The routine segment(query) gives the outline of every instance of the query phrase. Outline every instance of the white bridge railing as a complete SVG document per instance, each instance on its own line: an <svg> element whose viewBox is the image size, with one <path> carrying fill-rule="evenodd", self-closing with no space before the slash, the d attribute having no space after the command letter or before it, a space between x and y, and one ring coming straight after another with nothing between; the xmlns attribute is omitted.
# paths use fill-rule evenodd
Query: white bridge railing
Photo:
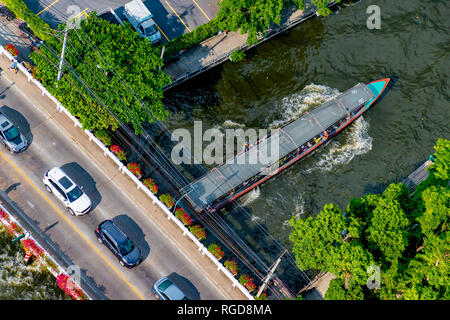
<svg viewBox="0 0 450 320"><path fill-rule="evenodd" d="M152 199L153 203L158 205L166 214L169 220L173 221L181 230L184 236L186 236L192 240L197 246L199 251L204 255L205 255L217 266L217 270L223 272L232 282L233 287L238 287L249 300L254 300L254 298L244 286L240 284L230 271L223 266L207 249L184 225L181 221L177 219L171 211L130 171L127 168L105 145L88 130L83 130L88 136L90 141L93 141L104 153L104 155L110 158L118 165L118 169L136 183L138 189L143 191ZM18 68L27 78L29 82L33 82L42 92L42 95L46 96L55 103L56 107L60 112L64 112L74 123L75 126L82 128L82 125L77 118L70 114L70 112L37 80L33 76L21 63L18 63ZM6 56L11 62L16 60L4 47L0 45L0 54Z"/></svg>

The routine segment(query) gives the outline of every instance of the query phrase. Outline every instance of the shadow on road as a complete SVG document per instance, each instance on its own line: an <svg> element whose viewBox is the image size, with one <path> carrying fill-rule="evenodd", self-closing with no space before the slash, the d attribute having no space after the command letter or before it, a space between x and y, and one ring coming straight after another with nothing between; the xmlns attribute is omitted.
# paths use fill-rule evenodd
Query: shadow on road
<svg viewBox="0 0 450 320"><path fill-rule="evenodd" d="M78 186L82 187L83 190L90 199L92 203L92 210L94 210L100 202L102 197L96 187L96 183L89 173L84 169L76 162L65 164L60 167Z"/></svg>
<svg viewBox="0 0 450 320"><path fill-rule="evenodd" d="M142 230L129 216L125 215L120 215L113 218L112 220L135 244L141 252L142 256L142 262L148 257L150 251L150 247L145 239L145 235Z"/></svg>
<svg viewBox="0 0 450 320"><path fill-rule="evenodd" d="M180 288L190 300L200 300L200 294L196 287L187 279L186 278L181 276L174 272L168 276L169 279Z"/></svg>
<svg viewBox="0 0 450 320"><path fill-rule="evenodd" d="M14 109L7 106L8 105L2 105L4 106L0 107L0 112L4 114L19 130L25 137L28 141L29 145L31 145L33 138L33 134L32 136L30 125L26 118L19 112ZM3 92L7 90L8 88L3 91Z"/></svg>

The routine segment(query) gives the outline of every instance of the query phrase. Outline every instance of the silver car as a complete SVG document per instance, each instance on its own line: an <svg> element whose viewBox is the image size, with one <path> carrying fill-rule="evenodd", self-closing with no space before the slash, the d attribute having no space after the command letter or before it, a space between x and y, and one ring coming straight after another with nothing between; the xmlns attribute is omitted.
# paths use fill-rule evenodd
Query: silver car
<svg viewBox="0 0 450 320"><path fill-rule="evenodd" d="M153 287L152 286L152 291L155 295L157 299L164 300L189 300L183 292L167 277L163 277L155 283Z"/></svg>
<svg viewBox="0 0 450 320"><path fill-rule="evenodd" d="M0 142L5 145L6 149L14 153L17 153L25 150L28 145L28 142L24 135L20 132L4 114L0 112Z"/></svg>

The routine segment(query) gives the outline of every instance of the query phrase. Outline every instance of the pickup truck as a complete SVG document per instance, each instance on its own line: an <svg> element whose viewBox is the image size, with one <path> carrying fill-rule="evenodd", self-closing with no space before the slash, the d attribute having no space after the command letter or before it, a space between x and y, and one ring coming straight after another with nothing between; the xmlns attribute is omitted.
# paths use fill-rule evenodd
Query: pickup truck
<svg viewBox="0 0 450 320"><path fill-rule="evenodd" d="M146 38L150 41L152 45L159 43L161 40L161 34L152 18L153 16L149 10L141 0L134 0L125 4L124 16L138 33L140 37Z"/></svg>

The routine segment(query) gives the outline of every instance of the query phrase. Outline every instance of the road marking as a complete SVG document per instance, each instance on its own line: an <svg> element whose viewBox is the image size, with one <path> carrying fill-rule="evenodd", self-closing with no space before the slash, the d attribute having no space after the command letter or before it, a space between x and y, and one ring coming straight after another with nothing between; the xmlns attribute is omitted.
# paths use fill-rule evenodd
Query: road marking
<svg viewBox="0 0 450 320"><path fill-rule="evenodd" d="M97 252L103 260L105 260L108 264L126 283L142 300L146 300L139 292L114 266L87 238L67 217L67 215L63 214L40 190L32 183L24 173L14 165L8 157L6 157L4 153L0 151L0 155L27 181L50 205L60 214L77 233Z"/></svg>
<svg viewBox="0 0 450 320"><path fill-rule="evenodd" d="M87 16L86 11L90 8L86 8L74 17L71 19L74 20L84 14L87 18Z"/></svg>
<svg viewBox="0 0 450 320"><path fill-rule="evenodd" d="M166 3L175 14L183 24L188 30L190 32L192 31L189 28L180 17L172 7L167 1L165 1Z"/></svg>
<svg viewBox="0 0 450 320"><path fill-rule="evenodd" d="M203 10L197 3L195 0L192 1L196 4L197 8L198 7L208 20L209 22L210 20L210 18L208 16Z"/></svg>
<svg viewBox="0 0 450 320"><path fill-rule="evenodd" d="M55 0L54 2L49 5L41 11L35 15L37 16L48 9L52 6L59 1L61 0Z"/></svg>
<svg viewBox="0 0 450 320"><path fill-rule="evenodd" d="M157 25L155 21L155 24L159 30L164 36L167 40L169 43L170 40L164 33L160 27L159 28L158 23Z"/></svg>

